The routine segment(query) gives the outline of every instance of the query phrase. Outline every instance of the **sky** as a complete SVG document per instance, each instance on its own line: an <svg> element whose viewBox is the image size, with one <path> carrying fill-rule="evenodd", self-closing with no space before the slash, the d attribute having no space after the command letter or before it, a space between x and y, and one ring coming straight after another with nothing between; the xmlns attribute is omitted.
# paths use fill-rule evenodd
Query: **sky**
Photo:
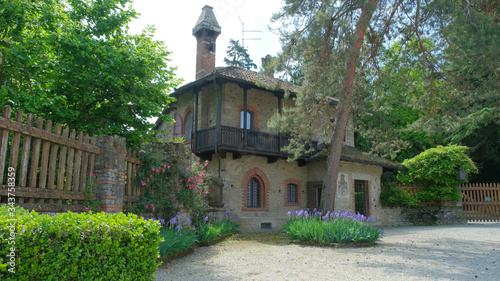
<svg viewBox="0 0 500 281"><path fill-rule="evenodd" d="M217 38L216 53L216 66L225 66L223 61L230 39L242 41L242 20L245 30L258 30L262 32L245 32L245 45L252 60L260 67L262 58L268 54L275 55L280 51L280 45L278 35L269 30L270 19L273 13L278 12L283 4L282 0L189 0L185 1L161 0L134 0L133 7L141 16L129 24L129 32L133 34L139 33L148 25L152 25L156 28L155 39L164 41L168 50L173 53L168 57L172 60L169 65L177 67L176 76L184 79L183 85L195 80L196 52L196 40L192 33L192 29L195 25L203 7L207 5L211 6L221 28L221 35ZM248 40L248 38L260 38L260 40Z"/></svg>

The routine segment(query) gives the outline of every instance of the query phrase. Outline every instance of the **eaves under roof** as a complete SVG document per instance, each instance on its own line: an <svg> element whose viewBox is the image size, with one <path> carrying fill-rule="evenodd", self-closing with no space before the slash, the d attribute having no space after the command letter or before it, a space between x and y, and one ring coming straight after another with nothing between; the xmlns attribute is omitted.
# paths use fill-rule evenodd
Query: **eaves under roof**
<svg viewBox="0 0 500 281"><path fill-rule="evenodd" d="M352 162L370 165L379 166L385 169L383 171L397 171L406 169L400 163L393 161L389 159L378 156L365 152L353 147L349 146L343 146L341 153L341 160L343 161ZM310 158L312 160L319 159L324 159L328 154L328 149L323 149Z"/></svg>

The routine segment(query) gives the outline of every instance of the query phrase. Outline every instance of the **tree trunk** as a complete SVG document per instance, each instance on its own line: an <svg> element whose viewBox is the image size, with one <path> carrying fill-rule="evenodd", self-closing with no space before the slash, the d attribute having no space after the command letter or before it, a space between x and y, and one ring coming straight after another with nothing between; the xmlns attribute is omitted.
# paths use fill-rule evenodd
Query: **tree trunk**
<svg viewBox="0 0 500 281"><path fill-rule="evenodd" d="M356 66L360 53L360 49L363 43L365 33L379 0L369 0L363 7L355 29L355 40L348 50L348 55L346 63L346 73L342 82L343 88L343 96L338 103L335 122L336 122L333 137L331 143L328 159L324 190L325 192L323 206L324 211L329 210L333 212L334 208L337 186L337 180L340 167L340 160L349 113L350 104L352 100L352 90L355 74Z"/></svg>

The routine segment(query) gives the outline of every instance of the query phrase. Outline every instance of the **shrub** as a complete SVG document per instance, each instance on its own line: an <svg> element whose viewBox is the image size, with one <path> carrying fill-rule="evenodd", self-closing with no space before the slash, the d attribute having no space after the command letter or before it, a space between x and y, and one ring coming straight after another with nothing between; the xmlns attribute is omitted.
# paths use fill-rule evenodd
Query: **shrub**
<svg viewBox="0 0 500 281"><path fill-rule="evenodd" d="M420 202L418 198L414 196L410 196L406 191L400 188L394 183L389 183L391 184L386 184L380 196L381 202L383 206L399 206L407 208L414 208L419 206Z"/></svg>
<svg viewBox="0 0 500 281"><path fill-rule="evenodd" d="M158 254L158 246L161 240L159 236L159 224L152 221L147 221L134 215L95 213L63 213L52 217L47 215L40 215L35 212L29 212L21 208L13 208L3 205L0 209L0 264L5 264L11 247L15 247L15 274L4 270L0 271L0 280L154 280L154 274L159 264L157 260ZM15 244L9 244L10 230L7 226L11 224L13 218L15 218Z"/></svg>
<svg viewBox="0 0 500 281"><path fill-rule="evenodd" d="M301 210L300 211L288 212L289 218L283 227L283 231L293 240L324 243L368 243L373 242L380 238L383 233L380 229L366 224L366 222L372 221L372 219L359 214L352 214L346 211L338 212L327 212L324 216L322 213L315 210L312 212Z"/></svg>
<svg viewBox="0 0 500 281"><path fill-rule="evenodd" d="M198 226L196 232L198 239L198 241L202 242L206 242L228 234L233 233L238 229L239 225L235 223L237 216L234 216L226 210L223 219L218 221L209 222L208 216L204 218L205 223Z"/></svg>
<svg viewBox="0 0 500 281"><path fill-rule="evenodd" d="M126 210L137 214L146 213L151 213L156 217L169 217L175 213L181 206L185 209L194 214L203 214L208 207L207 200L208 195L211 191L209 186L210 182L210 175L205 172L208 161L202 164L197 163L195 155L190 153L186 150L178 149L172 144L150 144L146 146L144 150L140 150L138 156L143 162L136 174L136 183L144 189L141 201Z"/></svg>
<svg viewBox="0 0 500 281"><path fill-rule="evenodd" d="M459 185L466 182L466 180L460 180L456 178L457 172L459 168L464 170L468 174L473 173L477 173L477 168L470 158L466 155L467 147L454 145L444 147L439 146L427 150L411 159L407 159L403 163L407 170L399 172L398 178L402 184L427 187L416 195L419 201L432 202L444 199L457 201L460 200Z"/></svg>
<svg viewBox="0 0 500 281"><path fill-rule="evenodd" d="M165 227L160 230L160 235L163 239L159 246L160 256L164 257L164 256L187 249L193 245L197 240L195 233L191 230L189 225L191 220L187 219L185 221L180 213L177 213L177 216L173 218L167 223ZM164 220L159 220L161 224L165 224Z"/></svg>

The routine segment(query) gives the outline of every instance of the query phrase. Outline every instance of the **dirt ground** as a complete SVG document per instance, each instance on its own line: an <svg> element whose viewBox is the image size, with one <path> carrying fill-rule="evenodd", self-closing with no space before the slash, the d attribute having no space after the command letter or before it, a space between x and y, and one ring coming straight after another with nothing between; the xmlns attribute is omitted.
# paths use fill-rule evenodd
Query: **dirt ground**
<svg viewBox="0 0 500 281"><path fill-rule="evenodd" d="M458 226L423 226L384 228L385 235L375 246L360 248L340 248L309 246L291 244L284 234L240 234L214 246L196 248L194 253L161 266L157 271L156 280L307 280L478 280L496 281L500 279L500 223L487 223L485 224L470 224Z"/></svg>

